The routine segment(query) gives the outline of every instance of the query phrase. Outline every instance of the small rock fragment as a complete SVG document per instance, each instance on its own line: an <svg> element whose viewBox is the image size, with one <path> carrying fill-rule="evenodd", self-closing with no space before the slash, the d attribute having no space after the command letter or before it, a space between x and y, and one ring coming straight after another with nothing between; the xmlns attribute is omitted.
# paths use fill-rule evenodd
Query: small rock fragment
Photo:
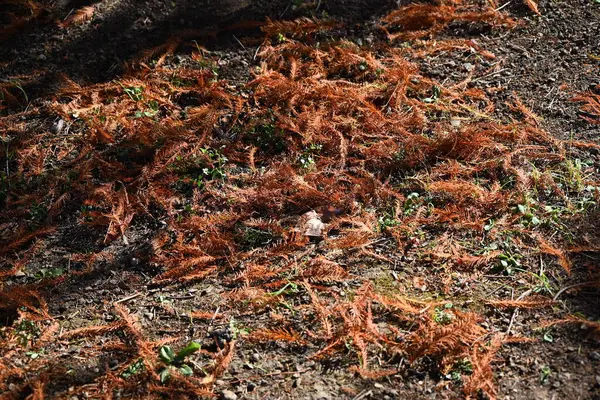
<svg viewBox="0 0 600 400"><path fill-rule="evenodd" d="M320 219L316 218L311 218L313 219L308 220L306 224L305 236L314 237L321 237L324 226L324 225Z"/></svg>
<svg viewBox="0 0 600 400"><path fill-rule="evenodd" d="M220 395L220 399L223 400L237 400L238 396L232 391L228 390L223 390Z"/></svg>
<svg viewBox="0 0 600 400"><path fill-rule="evenodd" d="M305 236L309 237L318 238L322 237L322 233L325 226L321 219L319 214L315 211L311 210L300 217L298 224L296 228L296 232L301 233Z"/></svg>

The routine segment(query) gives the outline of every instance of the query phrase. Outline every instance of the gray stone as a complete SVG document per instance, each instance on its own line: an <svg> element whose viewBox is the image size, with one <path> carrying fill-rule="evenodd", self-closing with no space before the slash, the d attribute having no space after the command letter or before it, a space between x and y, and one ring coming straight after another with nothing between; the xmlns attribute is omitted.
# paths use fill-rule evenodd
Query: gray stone
<svg viewBox="0 0 600 400"><path fill-rule="evenodd" d="M600 353L595 351L593 351L589 353L589 358L594 361L600 361Z"/></svg>

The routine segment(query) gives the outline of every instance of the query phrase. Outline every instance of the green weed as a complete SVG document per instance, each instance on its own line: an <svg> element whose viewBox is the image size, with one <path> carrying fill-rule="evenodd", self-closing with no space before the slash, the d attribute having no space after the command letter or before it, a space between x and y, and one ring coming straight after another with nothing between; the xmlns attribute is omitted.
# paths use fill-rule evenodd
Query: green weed
<svg viewBox="0 0 600 400"><path fill-rule="evenodd" d="M193 371L190 366L184 363L187 357L188 357L200 350L201 346L199 343L192 341L177 353L176 354L170 346L166 345L159 348L159 359L166 365L159 373L160 379L163 383L169 380L171 373L171 369L175 368L178 369L181 374L185 376L189 376L193 375Z"/></svg>

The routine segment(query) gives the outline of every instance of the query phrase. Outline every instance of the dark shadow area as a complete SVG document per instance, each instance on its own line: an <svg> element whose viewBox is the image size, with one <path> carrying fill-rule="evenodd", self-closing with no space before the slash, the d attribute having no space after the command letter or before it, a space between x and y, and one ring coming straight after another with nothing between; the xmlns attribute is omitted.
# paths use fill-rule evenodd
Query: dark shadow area
<svg viewBox="0 0 600 400"><path fill-rule="evenodd" d="M124 65L142 51L161 45L174 35L182 34L191 41L197 38L200 44L208 48L227 48L231 46L240 46L235 37L258 33L255 22L263 22L266 18L277 19L290 19L300 16L313 16L339 19L351 24L362 23L396 4L390 0L357 0L310 2L283 0L270 1L256 0L195 1L191 0L174 2L158 0L135 1L127 0L107 0L98 2L77 0L53 2L47 5L41 15L30 21L23 27L0 43L0 73L6 76L28 75L37 70L43 70L51 74L62 73L77 81L98 82L109 80L123 72ZM58 23L83 7L93 5L95 10L91 21L66 28L59 28Z"/></svg>

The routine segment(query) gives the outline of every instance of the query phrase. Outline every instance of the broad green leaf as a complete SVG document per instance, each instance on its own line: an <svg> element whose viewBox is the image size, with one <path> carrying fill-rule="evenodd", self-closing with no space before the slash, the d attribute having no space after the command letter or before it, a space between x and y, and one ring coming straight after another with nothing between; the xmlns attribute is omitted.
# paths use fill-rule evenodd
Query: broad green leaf
<svg viewBox="0 0 600 400"><path fill-rule="evenodd" d="M200 350L201 345L198 342L190 341L187 346L179 351L176 356L175 359L179 360L183 360L186 357Z"/></svg>
<svg viewBox="0 0 600 400"><path fill-rule="evenodd" d="M175 355L173 351L170 346L162 346L159 351L159 357L163 362L167 364L171 364L174 360L175 359Z"/></svg>
<svg viewBox="0 0 600 400"><path fill-rule="evenodd" d="M193 371L188 365L184 364L179 368L179 371L185 376L191 376L193 375Z"/></svg>

